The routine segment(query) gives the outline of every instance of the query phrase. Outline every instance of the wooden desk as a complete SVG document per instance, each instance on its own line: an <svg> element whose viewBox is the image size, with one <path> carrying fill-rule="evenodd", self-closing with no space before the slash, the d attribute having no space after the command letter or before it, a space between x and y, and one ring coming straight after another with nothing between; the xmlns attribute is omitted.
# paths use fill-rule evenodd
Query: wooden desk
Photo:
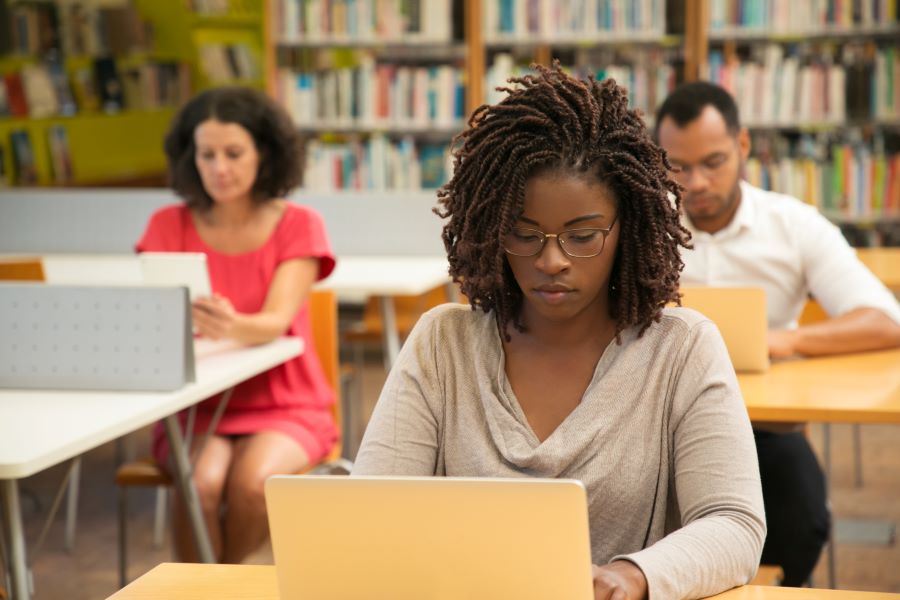
<svg viewBox="0 0 900 600"><path fill-rule="evenodd" d="M265 345L245 348L214 344L199 344L196 381L170 393L0 389L0 496L3 506L2 529L7 537L11 580L11 598L18 600L30 598L26 560L26 550L19 499L18 480L62 462L161 419L165 419L178 479L190 502L192 493L196 511L191 513L193 527L201 548L211 548L190 476L190 467L175 413L204 399L222 392L301 353L302 341L296 338L284 338Z"/></svg>
<svg viewBox="0 0 900 600"><path fill-rule="evenodd" d="M885 285L887 287L896 293L900 291L900 248L896 247L874 247L872 248L861 248L857 249L857 254L859 258Z"/></svg>
<svg viewBox="0 0 900 600"><path fill-rule="evenodd" d="M860 353L828 357L786 361L773 364L768 372L761 374L738 374L738 380L751 421L878 423L900 423L900 349L885 351Z"/></svg>
<svg viewBox="0 0 900 600"><path fill-rule="evenodd" d="M211 565L172 563L162 563L110 597L108 600L155 600L161 598L169 600L279 600L274 566L246 565ZM743 586L712 597L718 600L807 600L812 598L830 600L899 600L900 595L881 593L755 586Z"/></svg>

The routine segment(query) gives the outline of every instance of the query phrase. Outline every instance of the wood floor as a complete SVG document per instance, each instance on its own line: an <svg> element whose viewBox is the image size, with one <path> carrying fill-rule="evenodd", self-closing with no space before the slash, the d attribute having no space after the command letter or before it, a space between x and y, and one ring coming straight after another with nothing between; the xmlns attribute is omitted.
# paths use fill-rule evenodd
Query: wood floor
<svg viewBox="0 0 900 600"><path fill-rule="evenodd" d="M33 559L36 600L103 600L117 589L115 490L113 483L114 450L111 443L84 456L77 535L74 551L70 553L63 548L63 520L59 516L53 525L42 550ZM863 486L857 489L853 484L851 426L832 426L832 454L833 470L830 485L833 510L837 518L874 519L900 524L900 426L862 426ZM894 543L887 545L839 543L836 550L838 588L900 593L900 548ZM168 542L159 550L152 546L153 492L139 490L131 494L130 543L130 572L134 577L161 562L171 560ZM31 551L65 468L55 467L22 482L28 544ZM363 413L368 415L383 381L383 375L376 361L365 369ZM824 558L815 571L814 584L823 588L827 582ZM812 426L811 437L821 457L821 427ZM268 549L263 549L252 561L263 563L272 561ZM148 431L138 432L139 445L148 443Z"/></svg>

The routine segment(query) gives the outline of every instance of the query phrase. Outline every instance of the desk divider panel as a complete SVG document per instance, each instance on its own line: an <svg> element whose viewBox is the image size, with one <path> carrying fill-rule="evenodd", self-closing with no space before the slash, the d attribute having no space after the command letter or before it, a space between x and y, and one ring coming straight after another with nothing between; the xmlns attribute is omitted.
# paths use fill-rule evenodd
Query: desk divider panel
<svg viewBox="0 0 900 600"><path fill-rule="evenodd" d="M0 388L155 391L172 391L195 379L190 311L186 287L96 287L14 283L0 284Z"/></svg>

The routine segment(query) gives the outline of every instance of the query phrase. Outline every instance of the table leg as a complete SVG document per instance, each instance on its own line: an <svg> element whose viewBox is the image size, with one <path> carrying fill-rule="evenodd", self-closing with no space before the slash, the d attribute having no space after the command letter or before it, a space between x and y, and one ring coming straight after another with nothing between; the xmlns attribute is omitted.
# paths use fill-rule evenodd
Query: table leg
<svg viewBox="0 0 900 600"><path fill-rule="evenodd" d="M17 480L13 479L0 480L0 493L2 493L3 523L3 529L8 536L9 562L11 584L10 595L10 600L29 600L31 596L30 574L27 567L26 554L26 549Z"/></svg>
<svg viewBox="0 0 900 600"><path fill-rule="evenodd" d="M186 506L197 545L200 558L204 563L216 563L213 553L211 543L202 512L196 490L192 481L192 470L188 454L188 450L185 446L179 423L176 415L169 415L164 421L165 428L174 463L175 481Z"/></svg>
<svg viewBox="0 0 900 600"><path fill-rule="evenodd" d="M389 296L380 296L379 302L381 313L383 329L383 343L385 370L389 373L399 353L400 346L399 335L396 319L396 310L393 297Z"/></svg>

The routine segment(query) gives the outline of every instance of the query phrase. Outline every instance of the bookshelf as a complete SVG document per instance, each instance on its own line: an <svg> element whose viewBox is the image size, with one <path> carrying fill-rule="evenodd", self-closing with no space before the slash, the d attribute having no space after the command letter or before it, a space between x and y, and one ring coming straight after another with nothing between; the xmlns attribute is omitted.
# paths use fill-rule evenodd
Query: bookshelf
<svg viewBox="0 0 900 600"><path fill-rule="evenodd" d="M437 189L448 177L450 139L463 128L467 111L466 68L467 51L462 30L463 0L356 0L352 2L325 0L269 0L269 34L273 50L270 59L273 76L270 91L286 108L307 140L305 188L322 192Z"/></svg>
<svg viewBox="0 0 900 600"><path fill-rule="evenodd" d="M830 219L840 225L851 242L865 245L900 244L900 89L900 23L897 3L891 0L861 0L853 3L822 0L800 3L784 3L761 0L708 0L708 58L705 75L733 92L745 125L752 131L753 149L746 177L758 186L794 195L818 207Z"/></svg>
<svg viewBox="0 0 900 600"><path fill-rule="evenodd" d="M685 0L643 0L632 2L617 0L596 0L581 2L562 0L539 0L535 2L510 2L506 0L482 0L482 16L485 46L489 54L489 67L487 77L487 102L498 102L503 94L494 90L511 76L525 74L531 61L546 64L558 58L562 65L580 76L593 75L599 79L612 78L628 89L632 107L642 110L648 121L658 105L675 85L686 78L683 49L684 27L681 18L685 9Z"/></svg>
<svg viewBox="0 0 900 600"><path fill-rule="evenodd" d="M0 0L0 165L0 185L161 185L166 165L161 143L177 108L198 90L225 83L266 88L263 58L263 0Z"/></svg>

